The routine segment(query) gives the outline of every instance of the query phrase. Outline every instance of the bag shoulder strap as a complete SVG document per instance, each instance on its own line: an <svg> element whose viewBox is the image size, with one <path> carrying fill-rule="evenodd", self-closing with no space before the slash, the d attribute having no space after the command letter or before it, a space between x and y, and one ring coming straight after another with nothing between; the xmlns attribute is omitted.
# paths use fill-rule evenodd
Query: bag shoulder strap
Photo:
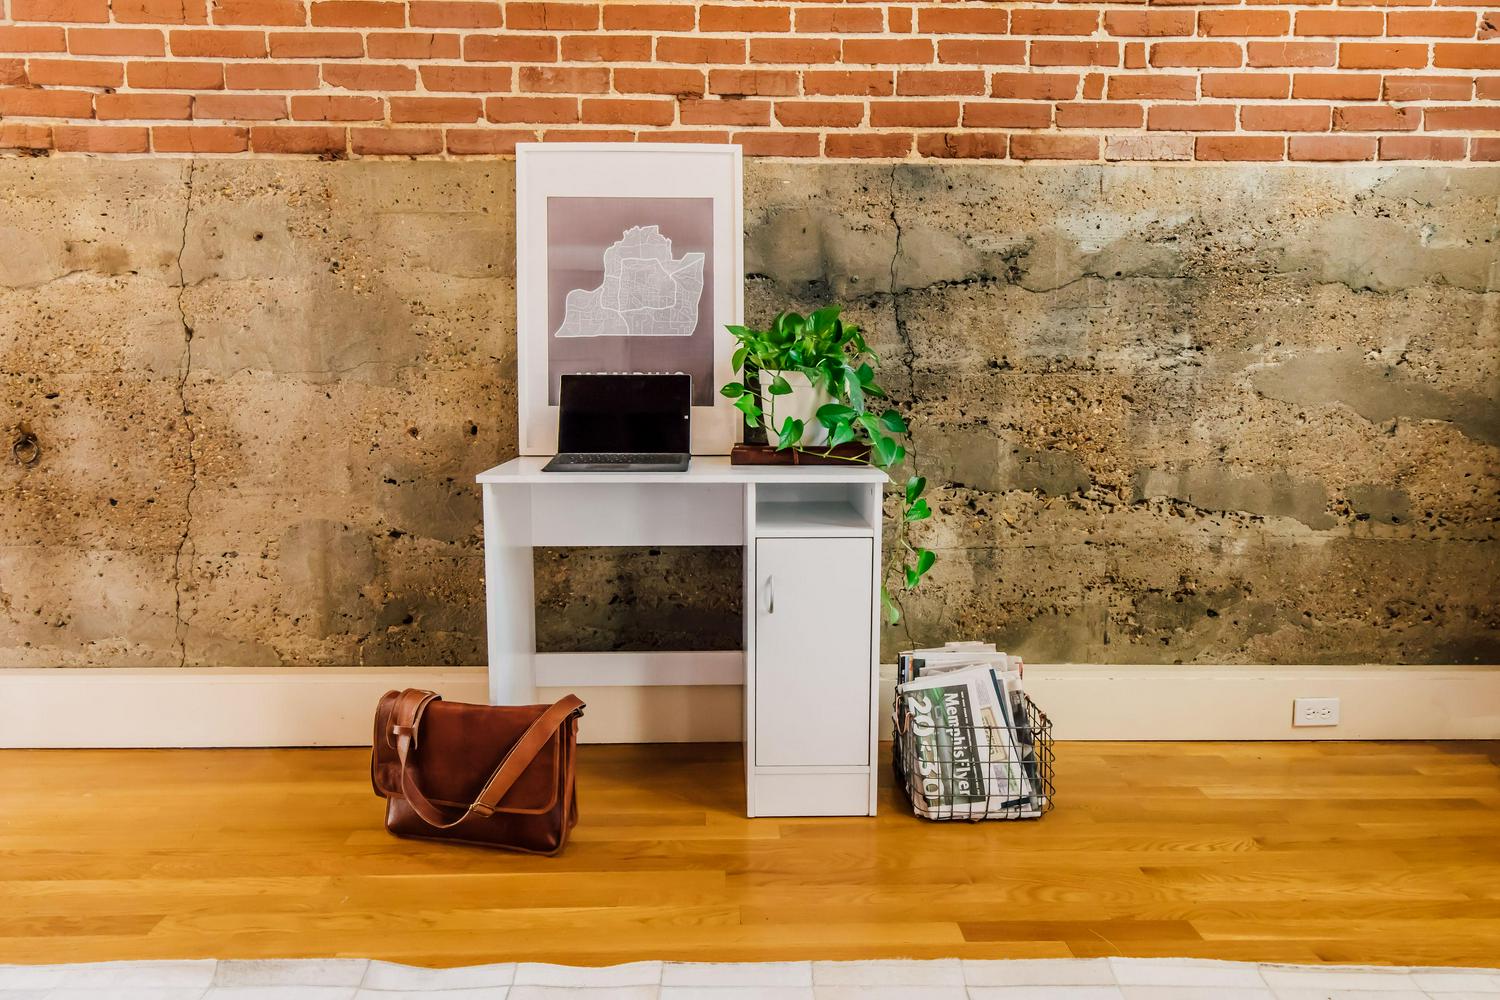
<svg viewBox="0 0 1500 1000"><path fill-rule="evenodd" d="M401 789L408 802L423 821L438 829L451 829L473 813L486 818L494 814L500 802L559 728L585 706L582 700L570 693L544 711L527 729L502 759L474 801L456 817L431 802L420 790L411 775L408 758L416 736L415 720L405 723L402 710L411 704L415 707L425 707L426 699L418 706L404 699L398 702L393 725L401 767Z"/></svg>

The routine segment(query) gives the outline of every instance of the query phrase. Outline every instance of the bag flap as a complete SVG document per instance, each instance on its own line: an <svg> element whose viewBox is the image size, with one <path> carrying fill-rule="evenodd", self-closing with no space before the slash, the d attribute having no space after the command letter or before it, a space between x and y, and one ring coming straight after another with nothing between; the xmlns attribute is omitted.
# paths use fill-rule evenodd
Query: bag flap
<svg viewBox="0 0 1500 1000"><path fill-rule="evenodd" d="M427 705L420 721L416 744L409 756L411 776L418 788L435 804L463 809L469 806L522 734L549 706L487 706L435 700ZM500 803L497 811L513 813L544 813L554 807L558 791L563 727L546 742ZM402 799L400 758L380 730L388 703L383 699L377 713L372 762L372 782L378 795L388 798Z"/></svg>

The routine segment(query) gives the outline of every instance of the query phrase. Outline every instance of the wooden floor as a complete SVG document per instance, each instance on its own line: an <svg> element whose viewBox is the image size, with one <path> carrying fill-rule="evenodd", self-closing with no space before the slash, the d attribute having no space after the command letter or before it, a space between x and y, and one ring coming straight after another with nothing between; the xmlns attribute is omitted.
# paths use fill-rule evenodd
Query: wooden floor
<svg viewBox="0 0 1500 1000"><path fill-rule="evenodd" d="M688 960L913 957L1190 956L1304 962L1494 965L1500 962L1500 744L1068 744L1057 748L1057 810L1041 822L938 825L911 818L895 791L885 789L879 819L747 820L741 816L738 746L585 747L579 781L583 820L563 857L545 859L395 840L382 831L362 752L346 750L131 751L4 751L0 759L0 961L25 963L156 957L363 956L438 966L513 959L600 964L650 957Z"/></svg>

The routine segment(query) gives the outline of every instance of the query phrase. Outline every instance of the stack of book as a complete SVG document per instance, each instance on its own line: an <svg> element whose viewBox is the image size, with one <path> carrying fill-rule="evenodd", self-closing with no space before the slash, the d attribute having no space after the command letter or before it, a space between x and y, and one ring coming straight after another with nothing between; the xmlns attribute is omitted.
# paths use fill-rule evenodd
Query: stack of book
<svg viewBox="0 0 1500 1000"><path fill-rule="evenodd" d="M1037 818L1047 809L1049 789L1040 771L1031 708L1022 686L1023 662L985 642L951 642L942 647L907 651L898 654L895 723L898 767L903 773L915 813L931 819Z"/></svg>

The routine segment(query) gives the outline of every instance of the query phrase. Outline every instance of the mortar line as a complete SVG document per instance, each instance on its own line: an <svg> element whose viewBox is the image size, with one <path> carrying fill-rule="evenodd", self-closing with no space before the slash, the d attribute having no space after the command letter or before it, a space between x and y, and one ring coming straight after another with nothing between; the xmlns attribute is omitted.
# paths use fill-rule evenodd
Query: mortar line
<svg viewBox="0 0 1500 1000"><path fill-rule="evenodd" d="M177 383L177 391L181 416L186 433L189 479L184 501L184 518L182 532L175 551L173 575L174 597L174 634L179 654L179 667L187 665L186 628L182 605L182 562L184 550L189 546L193 512L192 501L197 485L196 433L193 427L186 388L192 367L192 346L194 331L187 318L185 307L186 282L183 264L193 201L196 160L189 158L186 179L186 198L176 262L178 281L176 304L184 336L183 359Z"/></svg>

